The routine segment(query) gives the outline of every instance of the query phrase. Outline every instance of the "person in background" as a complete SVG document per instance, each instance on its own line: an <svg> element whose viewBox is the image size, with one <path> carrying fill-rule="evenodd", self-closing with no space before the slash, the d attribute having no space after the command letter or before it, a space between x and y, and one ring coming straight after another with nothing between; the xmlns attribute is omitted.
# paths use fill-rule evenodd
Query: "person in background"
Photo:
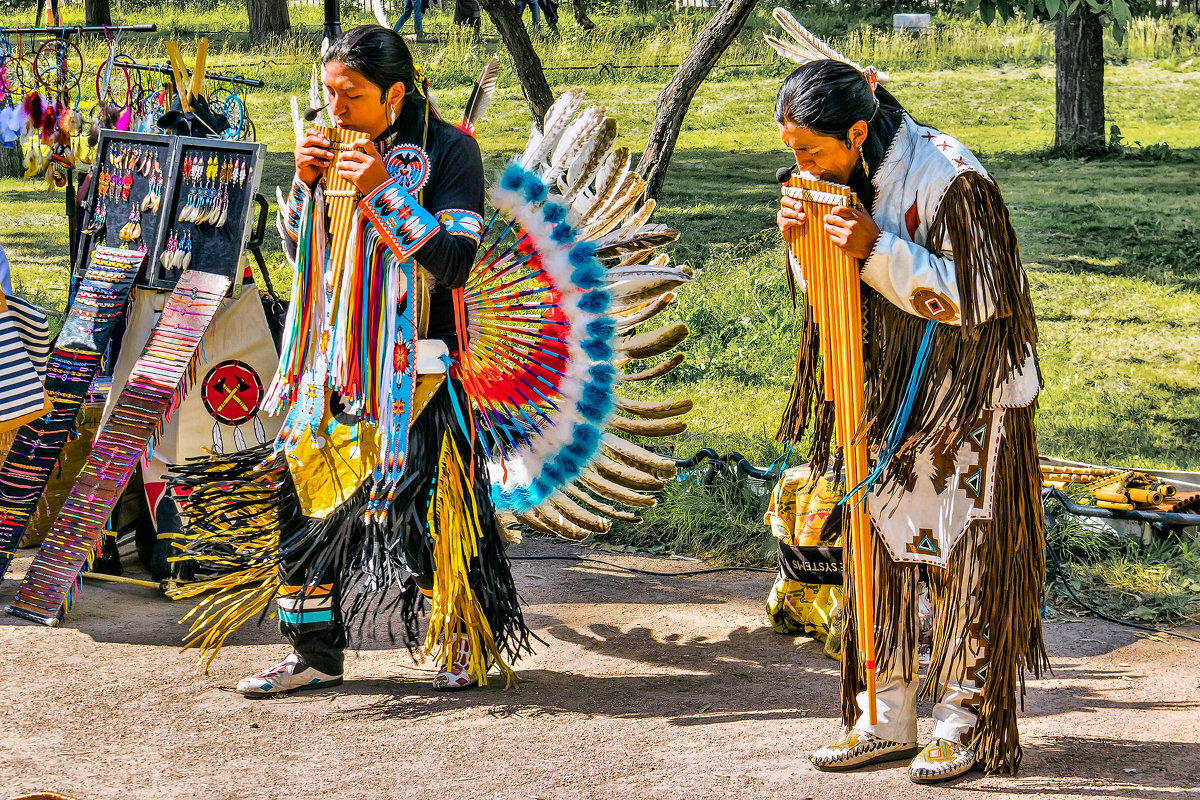
<svg viewBox="0 0 1200 800"><path fill-rule="evenodd" d="M481 29L481 8L478 0L455 0L455 5L454 24L472 28L477 32Z"/></svg>
<svg viewBox="0 0 1200 800"><path fill-rule="evenodd" d="M415 32L418 37L424 36L423 25L423 20L427 5L427 0L405 0L405 10L393 27L398 34L410 17L414 19L414 24Z"/></svg>
<svg viewBox="0 0 1200 800"><path fill-rule="evenodd" d="M529 7L531 12L533 28L536 33L540 28L541 14L538 0L515 0L518 16L523 16L523 11L525 7Z"/></svg>
<svg viewBox="0 0 1200 800"><path fill-rule="evenodd" d="M557 36L559 34L558 27L558 2L555 0L538 0L538 4L543 15L551 32Z"/></svg>

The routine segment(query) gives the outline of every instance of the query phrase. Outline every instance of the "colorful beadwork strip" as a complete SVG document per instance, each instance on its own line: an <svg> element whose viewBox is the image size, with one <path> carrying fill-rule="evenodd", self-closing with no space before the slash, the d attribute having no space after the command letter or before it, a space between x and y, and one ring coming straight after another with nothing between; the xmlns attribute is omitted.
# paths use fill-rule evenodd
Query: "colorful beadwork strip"
<svg viewBox="0 0 1200 800"><path fill-rule="evenodd" d="M138 460L144 455L186 387L185 377L193 367L199 346L231 282L224 276L187 270L172 292L141 356L137 359L107 424L97 436L89 456L50 531L7 611L14 615L53 626L68 611L80 581L101 543L106 523Z"/></svg>
<svg viewBox="0 0 1200 800"><path fill-rule="evenodd" d="M45 371L45 388L54 406L49 413L23 426L17 433L14 443L0 472L0 579L4 576L17 545L35 512L37 504L56 465L60 453L73 430L79 409L92 381L145 258L142 252L97 246L72 303Z"/></svg>

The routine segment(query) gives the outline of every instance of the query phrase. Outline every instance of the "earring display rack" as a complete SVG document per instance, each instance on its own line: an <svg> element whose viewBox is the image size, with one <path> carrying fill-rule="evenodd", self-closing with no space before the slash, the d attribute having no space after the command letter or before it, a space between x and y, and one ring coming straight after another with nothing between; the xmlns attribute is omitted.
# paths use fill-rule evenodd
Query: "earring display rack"
<svg viewBox="0 0 1200 800"><path fill-rule="evenodd" d="M259 143L102 130L100 134L83 229L91 241L80 249L76 272L81 275L93 248L100 245L146 251L146 267L138 285L170 292L187 269L225 276L239 288L238 274L260 180L264 146Z"/></svg>

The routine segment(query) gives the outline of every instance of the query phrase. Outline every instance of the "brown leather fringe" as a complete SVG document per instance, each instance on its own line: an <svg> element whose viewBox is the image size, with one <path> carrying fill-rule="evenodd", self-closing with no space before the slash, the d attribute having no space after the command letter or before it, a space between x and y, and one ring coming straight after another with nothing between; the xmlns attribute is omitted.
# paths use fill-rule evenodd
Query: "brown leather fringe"
<svg viewBox="0 0 1200 800"><path fill-rule="evenodd" d="M792 388L776 437L779 442L801 444L811 424L812 436L807 455L813 475L823 475L828 468L834 432L834 405L824 400L824 383L819 341L819 328L812 315L812 308L805 302L804 307L805 317L801 345L798 349Z"/></svg>
<svg viewBox="0 0 1200 800"><path fill-rule="evenodd" d="M1015 234L998 188L991 180L971 171L958 176L950 186L930 230L928 249L937 255L945 251L947 243L953 258L961 303L962 326L939 325L905 433L904 442L882 478L884 483L907 482L915 455L928 444L956 451L967 428L993 400L1000 383L1036 349L1037 330ZM869 440L880 442L898 413L927 320L901 309L867 287L866 403ZM995 316L982 322L977 306L986 300L996 307Z"/></svg>
<svg viewBox="0 0 1200 800"><path fill-rule="evenodd" d="M960 609L969 608L965 628L981 632L987 644L987 673L982 688L979 717L971 742L986 770L1015 773L1022 756L1017 727L1017 706L1023 706L1026 669L1037 677L1050 666L1043 642L1040 611L1044 596L1045 556L1043 514L1039 499L1039 475L1034 419L1036 404L1006 411L992 520L973 523L957 544L947 570L928 569L934 617L933 657L921 695L935 699L941 695L952 665L960 661L962 643L954 641L956 631L963 631L964 621L957 618Z"/></svg>

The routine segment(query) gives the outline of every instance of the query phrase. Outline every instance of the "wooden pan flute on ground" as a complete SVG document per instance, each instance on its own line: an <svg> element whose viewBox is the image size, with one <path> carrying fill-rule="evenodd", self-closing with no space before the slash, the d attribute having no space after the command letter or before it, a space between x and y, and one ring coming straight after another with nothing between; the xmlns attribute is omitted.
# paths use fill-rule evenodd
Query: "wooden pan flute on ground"
<svg viewBox="0 0 1200 800"><path fill-rule="evenodd" d="M850 256L833 243L824 229L823 218L836 207L857 207L857 198L848 187L794 176L782 186L783 195L800 201L805 215L804 227L790 231L788 245L792 254L801 267L813 319L817 323L823 370L825 399L834 404L837 441L843 449L847 491L863 482L870 470L867 444L859 429L864 407L864 377L859 260ZM852 561L846 567L854 572L857 641L865 667L869 702L867 711L870 724L876 724L875 691L874 587L871 530L866 497L846 499L849 526L843 528L851 545Z"/></svg>

